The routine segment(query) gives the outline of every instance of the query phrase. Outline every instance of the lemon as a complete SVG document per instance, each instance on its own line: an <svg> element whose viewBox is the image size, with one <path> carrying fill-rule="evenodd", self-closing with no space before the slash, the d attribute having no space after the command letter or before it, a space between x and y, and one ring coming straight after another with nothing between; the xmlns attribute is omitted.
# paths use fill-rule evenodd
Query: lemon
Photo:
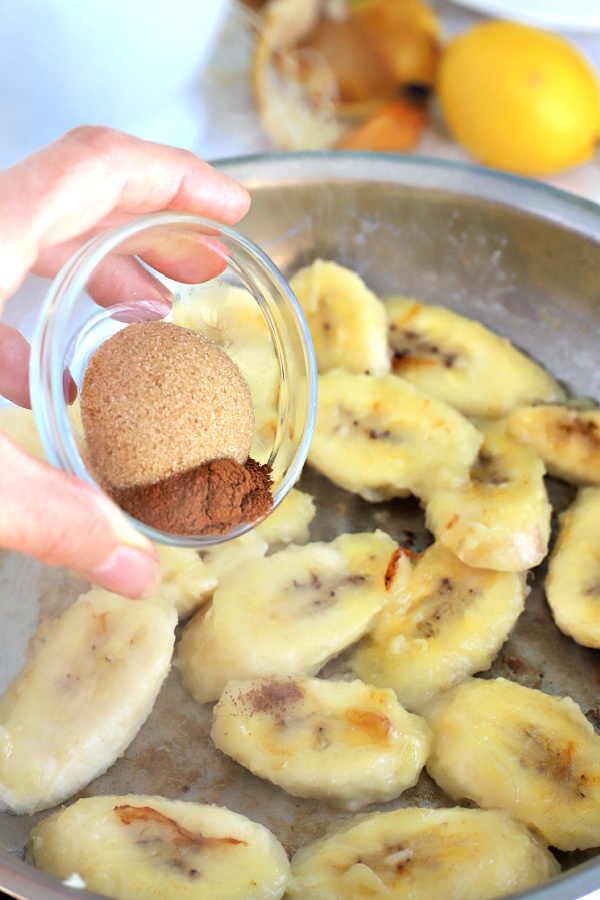
<svg viewBox="0 0 600 900"><path fill-rule="evenodd" d="M488 21L472 28L450 41L443 54L438 75L437 92L442 112L453 137L477 159L487 165L522 175L539 175L548 174L587 161L594 154L600 134L600 91L597 75L574 47L561 38L529 26L504 21Z"/></svg>

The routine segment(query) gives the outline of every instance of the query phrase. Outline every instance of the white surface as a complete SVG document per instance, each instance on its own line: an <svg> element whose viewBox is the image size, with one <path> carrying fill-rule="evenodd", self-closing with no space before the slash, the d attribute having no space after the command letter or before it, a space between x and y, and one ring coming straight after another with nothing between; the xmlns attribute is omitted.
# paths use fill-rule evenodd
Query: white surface
<svg viewBox="0 0 600 900"><path fill-rule="evenodd" d="M59 137L65 131L79 124L106 124L150 139L190 146L199 140L203 126L202 97L196 86L228 5L228 0L133 0L105 0L101 3L86 3L79 0L17 0L0 0L2 27L2 52L0 56L0 96L2 100L2 127L0 139L0 165L5 166Z"/></svg>
<svg viewBox="0 0 600 900"><path fill-rule="evenodd" d="M600 5L597 0L453 0L460 5L488 15L514 19L542 27L554 29L592 31L600 30Z"/></svg>

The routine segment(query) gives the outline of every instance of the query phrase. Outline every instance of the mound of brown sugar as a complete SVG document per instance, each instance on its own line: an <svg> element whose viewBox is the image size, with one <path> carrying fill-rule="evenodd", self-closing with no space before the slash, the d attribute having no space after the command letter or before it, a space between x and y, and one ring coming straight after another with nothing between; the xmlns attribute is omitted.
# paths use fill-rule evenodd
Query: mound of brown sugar
<svg viewBox="0 0 600 900"><path fill-rule="evenodd" d="M232 458L215 460L151 484L118 489L109 487L108 493L119 506L135 518L158 530L179 535L227 534L235 525L253 522L270 512L273 505L271 471L270 465L261 465L250 457L243 466Z"/></svg>
<svg viewBox="0 0 600 900"><path fill-rule="evenodd" d="M81 414L92 467L111 487L122 488L155 482L214 459L229 457L243 465L248 457L254 434L254 409L248 385L236 365L222 349L199 333L164 321L149 321L129 325L102 343L91 358L85 373L81 394Z"/></svg>

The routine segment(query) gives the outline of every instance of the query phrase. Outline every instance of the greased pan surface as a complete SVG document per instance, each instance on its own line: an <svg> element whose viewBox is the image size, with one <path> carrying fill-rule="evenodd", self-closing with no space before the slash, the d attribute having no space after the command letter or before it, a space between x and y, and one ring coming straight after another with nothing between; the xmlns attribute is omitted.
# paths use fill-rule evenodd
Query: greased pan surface
<svg viewBox="0 0 600 900"><path fill-rule="evenodd" d="M399 293L448 306L482 321L543 363L576 394L600 399L600 209L587 202L529 182L475 168L408 157L369 154L311 153L252 157L222 162L218 167L250 187L254 204L240 228L267 251L286 275L319 256L353 267L378 294ZM120 761L78 795L137 792L223 804L267 825L291 852L335 822L350 817L316 801L296 799L251 775L215 749L209 737L210 707L198 708L181 685L177 671L172 671L146 724ZM600 726L600 653L580 647L555 629L541 590L543 567L536 574L524 613L490 672L554 693L572 695L597 730ZM66 606L87 586L64 571L48 569L18 554L5 554L0 561L0 690L18 672L39 623ZM299 486L315 495L318 513L312 527L312 539L331 539L341 532L382 528L410 549L421 549L430 541L416 500L369 505L307 469ZM0 813L0 887L27 900L57 900L73 891L21 861L29 829L49 811L29 818ZM543 900L575 900L600 889L600 859L594 851L559 855L566 872L558 880L526 895ZM443 793L425 776L394 805L448 805ZM569 502L572 491L556 481L548 483L557 512ZM329 666L343 666L343 658Z"/></svg>

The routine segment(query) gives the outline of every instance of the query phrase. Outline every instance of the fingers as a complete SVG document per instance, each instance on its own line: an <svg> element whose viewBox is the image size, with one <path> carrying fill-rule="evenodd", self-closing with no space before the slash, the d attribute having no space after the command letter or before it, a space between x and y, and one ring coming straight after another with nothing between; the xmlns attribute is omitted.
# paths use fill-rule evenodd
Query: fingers
<svg viewBox="0 0 600 900"><path fill-rule="evenodd" d="M68 566L84 577L107 589L129 597L149 596L158 588L160 569L154 545L131 526L110 500L90 486L34 458L13 444L4 434L0 433L0 546L28 553L46 564Z"/></svg>
<svg viewBox="0 0 600 900"><path fill-rule="evenodd" d="M31 408L29 384L29 368L30 346L24 337L15 329L5 323L0 322L0 395L19 406L26 408ZM64 393L67 403L73 403L77 395L77 387L67 369L64 374Z"/></svg>
<svg viewBox="0 0 600 900"><path fill-rule="evenodd" d="M24 337L15 329L5 323L0 323L0 395L20 406L30 408L31 406L29 388L29 362L30 346Z"/></svg>
<svg viewBox="0 0 600 900"><path fill-rule="evenodd" d="M149 272L135 257L112 255L102 261L95 269L86 285L86 289L95 302L104 307L126 304L136 308L144 318L162 318L170 312L173 300L172 291ZM65 244L42 252L35 266L36 274L48 278L53 279L62 266L79 248L79 242L72 241Z"/></svg>
<svg viewBox="0 0 600 900"><path fill-rule="evenodd" d="M13 293L42 251L91 232L99 226L112 227L137 216L160 210L175 210L203 215L233 224L245 213L249 205L249 196L243 187L215 170L189 152L143 141L106 128L83 127L70 132L52 145L27 158L11 168L0 172L0 302Z"/></svg>
<svg viewBox="0 0 600 900"><path fill-rule="evenodd" d="M224 269L226 248L214 238L203 238L203 243L192 233L174 231L139 235L119 246L118 251L107 256L96 268L86 286L88 292L99 305L107 307L120 302L132 301L136 304L142 301L166 315L170 310L173 297L169 289L149 272L135 257L139 257L149 266L171 279L190 284L203 282L215 277ZM42 251L34 267L35 274L53 279L64 263L68 261L80 247L80 241L74 240L65 244Z"/></svg>

